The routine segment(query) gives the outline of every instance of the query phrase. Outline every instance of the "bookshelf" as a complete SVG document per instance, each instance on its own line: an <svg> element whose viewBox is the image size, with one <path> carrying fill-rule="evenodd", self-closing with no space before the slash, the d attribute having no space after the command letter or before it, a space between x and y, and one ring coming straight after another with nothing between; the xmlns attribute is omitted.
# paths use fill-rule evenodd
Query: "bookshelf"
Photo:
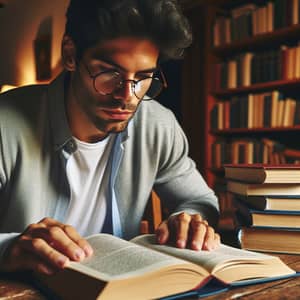
<svg viewBox="0 0 300 300"><path fill-rule="evenodd" d="M222 163L231 162L233 155L241 155L235 161L242 162L256 162L277 163L297 163L300 157L300 144L298 136L300 132L300 121L295 119L300 117L300 99L299 95L300 85L300 74L294 72L300 71L300 52L296 53L300 40L300 1L296 0L287 1L279 0L253 1L227 0L212 1L198 0L192 1L180 1L193 29L195 39L184 60L183 69L183 91L182 96L183 126L190 140L191 148L190 153L208 184L218 193L223 194L224 174ZM231 20L234 9L237 15L243 14L237 9L246 6L254 8L249 14L247 26L251 26L251 32L243 35L238 31L245 32L245 28L241 29L232 20L230 30L235 26L235 39L232 38L233 33L229 30L230 40L226 42L226 38L216 38L216 19L224 17ZM233 99L240 98L239 103L249 103L246 110L250 119L250 106L253 111L251 116L261 114L260 122L250 125L245 123L233 126L233 119L242 114L241 109L234 115L232 105ZM246 53L251 53L255 57L262 56L261 63L263 71L255 69L252 57L248 74L248 84L242 83L237 83L245 69L243 64L237 59ZM281 114L286 114L285 119L287 123L280 121L270 124L271 114L279 114L266 98L272 95L283 97L283 100L292 99L293 105L279 103L286 108L281 108ZM220 72L215 66L219 64L235 61L235 72L228 68L224 71L223 80L231 76L235 77L235 83L233 87L225 84L220 84ZM246 141L233 148L222 150L223 144L213 149L216 142L233 143L237 140ZM268 75L261 80L254 80L254 71L258 74L267 70ZM216 157L216 152L227 152L228 161ZM221 112L212 114L218 103L231 103L229 104L219 104ZM259 10L266 15L260 15L254 19L253 14ZM227 126L217 126L223 122L222 118L227 118ZM266 152L259 158L251 152ZM260 24L256 26L254 35L253 23L259 19ZM268 20L262 26L261 20L267 16ZM250 147L245 147L245 143L255 143ZM230 205L230 200L225 200L224 206ZM283 11L286 18L282 20ZM252 101L253 94L257 99ZM292 62L292 67L286 61ZM271 151L267 157L266 151ZM264 65L266 60L270 61ZM294 11L296 14L291 17ZM257 146L258 142L262 145Z"/></svg>

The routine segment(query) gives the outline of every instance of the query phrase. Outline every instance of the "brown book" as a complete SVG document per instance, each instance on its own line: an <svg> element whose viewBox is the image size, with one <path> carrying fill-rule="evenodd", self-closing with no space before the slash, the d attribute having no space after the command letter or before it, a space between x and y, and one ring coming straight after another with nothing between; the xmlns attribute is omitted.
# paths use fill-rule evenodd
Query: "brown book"
<svg viewBox="0 0 300 300"><path fill-rule="evenodd" d="M273 229L259 228L254 228L244 227L240 230L240 234L239 234L241 246L243 249L259 251L266 252L283 253L294 254L300 254L300 231L298 230Z"/></svg>
<svg viewBox="0 0 300 300"><path fill-rule="evenodd" d="M298 196L289 196L285 195L275 196L263 196L265 195L257 196L248 196L236 195L235 194L234 199L242 202L254 209L262 210L266 210L266 211L270 210L293 211L299 211L300 213L300 195Z"/></svg>
<svg viewBox="0 0 300 300"><path fill-rule="evenodd" d="M263 164L224 164L225 172L225 178L233 180L236 180L248 183L298 183L300 187L300 165L284 164L273 165Z"/></svg>
<svg viewBox="0 0 300 300"><path fill-rule="evenodd" d="M288 50L287 46L283 45L282 47L281 45L281 79L283 80L287 80L288 78Z"/></svg>
<svg viewBox="0 0 300 300"><path fill-rule="evenodd" d="M253 58L253 53L249 52L248 52L242 55L242 71L241 75L242 79L242 86L250 86L251 84L251 62Z"/></svg>
<svg viewBox="0 0 300 300"><path fill-rule="evenodd" d="M296 196L300 195L300 183L298 184L287 183L283 184L277 183L276 185L275 183L257 184L246 183L235 181L228 181L227 184L227 190L230 192L238 194L247 196L258 195L267 195L265 196L274 195L296 195Z"/></svg>
<svg viewBox="0 0 300 300"><path fill-rule="evenodd" d="M251 252L223 245L212 251L196 251L155 244L155 235L143 235L130 241L126 241L107 234L98 234L87 238L96 252L93 256L80 263L72 262L62 271L50 276L38 276L38 281L41 286L64 300L119 299L155 299L188 291L200 295L202 290L213 278L221 283L223 291L225 286L231 286L235 284L242 285L244 280L248 285L253 278L256 284L259 277L259 282L273 280L279 277L294 276L295 272L281 261L278 257Z"/></svg>
<svg viewBox="0 0 300 300"><path fill-rule="evenodd" d="M296 105L296 100L289 98L288 97L285 101L283 115L283 121L282 126L286 126L285 127L289 126L293 126L294 120L295 111Z"/></svg>

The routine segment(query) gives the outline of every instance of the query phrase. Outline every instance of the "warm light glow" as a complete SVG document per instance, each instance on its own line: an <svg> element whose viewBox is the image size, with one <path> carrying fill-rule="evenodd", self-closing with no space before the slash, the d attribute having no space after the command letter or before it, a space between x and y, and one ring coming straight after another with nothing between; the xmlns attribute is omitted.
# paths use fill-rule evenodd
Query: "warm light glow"
<svg viewBox="0 0 300 300"><path fill-rule="evenodd" d="M18 51L17 56L16 58L18 62L22 62L18 65L18 75L19 75L17 79L18 85L22 86L23 85L33 84L36 83L35 66L34 58L33 55L32 50L29 46L21 51Z"/></svg>
<svg viewBox="0 0 300 300"><path fill-rule="evenodd" d="M16 86L10 85L3 85L0 89L0 93L7 91L11 89L16 88Z"/></svg>
<svg viewBox="0 0 300 300"><path fill-rule="evenodd" d="M6 47L0 47L1 61L0 76L1 80L0 89L2 84L10 84L16 86L22 86L32 84L43 84L52 80L55 76L59 74L62 69L60 61L61 51L61 40L63 36L65 23L65 12L69 4L69 0L37 1L33 0L23 1L0 0L0 3L8 3L1 10L0 34L2 43ZM38 81L36 78L36 65L34 47L34 42L40 34L46 34L51 34L52 39L51 56L51 66L52 76L48 80ZM16 26L11 26L11 19L14 19ZM47 28L43 25L47 24Z"/></svg>

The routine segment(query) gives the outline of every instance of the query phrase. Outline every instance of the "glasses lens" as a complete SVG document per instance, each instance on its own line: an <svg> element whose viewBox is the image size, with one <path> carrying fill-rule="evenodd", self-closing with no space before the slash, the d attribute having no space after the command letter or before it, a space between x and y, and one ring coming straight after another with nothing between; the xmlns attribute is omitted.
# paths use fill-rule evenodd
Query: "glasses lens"
<svg viewBox="0 0 300 300"><path fill-rule="evenodd" d="M149 89L151 85L152 81L152 78L150 77L135 82L134 87L134 94L135 94L137 98L142 99L145 95Z"/></svg>
<svg viewBox="0 0 300 300"><path fill-rule="evenodd" d="M117 88L119 88L122 81L122 79L120 73L108 71L110 72L104 72L98 75L94 80L95 89L101 94L105 95L113 93Z"/></svg>
<svg viewBox="0 0 300 300"><path fill-rule="evenodd" d="M148 92L147 90L146 95L150 98L149 100L154 98L159 95L163 87L163 85L160 79L156 77L153 77L150 86L148 88Z"/></svg>
<svg viewBox="0 0 300 300"><path fill-rule="evenodd" d="M106 95L114 93L117 90L121 88L123 84L123 80L121 75L117 72L105 72L100 74L94 78L94 86L97 92L103 95ZM136 82L132 82L133 91L136 97L140 99L145 98L143 99L148 100L156 97L161 91L163 87L163 85L160 79L156 77L149 77ZM144 98L144 95L148 96Z"/></svg>

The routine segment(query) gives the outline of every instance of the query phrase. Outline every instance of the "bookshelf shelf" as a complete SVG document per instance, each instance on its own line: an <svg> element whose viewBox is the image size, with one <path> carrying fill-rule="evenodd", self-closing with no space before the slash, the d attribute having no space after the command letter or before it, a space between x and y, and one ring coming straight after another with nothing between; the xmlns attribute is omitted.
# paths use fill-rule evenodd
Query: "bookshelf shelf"
<svg viewBox="0 0 300 300"><path fill-rule="evenodd" d="M241 134L246 134L244 135L259 133L268 133L273 132L277 133L284 132L289 132L300 131L300 126L298 125L296 126L283 127L265 128L254 128L250 129L246 128L234 128L221 130L217 130L211 131L211 134L218 135L222 135Z"/></svg>
<svg viewBox="0 0 300 300"><path fill-rule="evenodd" d="M244 51L256 49L265 49L268 44L273 47L279 45L288 41L297 40L299 39L300 31L300 25L298 24L289 27L278 29L272 32L258 34L252 37L245 38L244 40L238 41L220 46L214 47L212 49L213 54L219 56L223 57Z"/></svg>
<svg viewBox="0 0 300 300"><path fill-rule="evenodd" d="M254 84L250 86L246 87L240 87L236 88L212 91L210 92L215 96L220 98L225 97L226 97L237 94L246 94L256 92L272 90L277 89L285 89L283 90L292 89L299 89L300 87L300 79L292 79L290 80L280 80L261 83Z"/></svg>

